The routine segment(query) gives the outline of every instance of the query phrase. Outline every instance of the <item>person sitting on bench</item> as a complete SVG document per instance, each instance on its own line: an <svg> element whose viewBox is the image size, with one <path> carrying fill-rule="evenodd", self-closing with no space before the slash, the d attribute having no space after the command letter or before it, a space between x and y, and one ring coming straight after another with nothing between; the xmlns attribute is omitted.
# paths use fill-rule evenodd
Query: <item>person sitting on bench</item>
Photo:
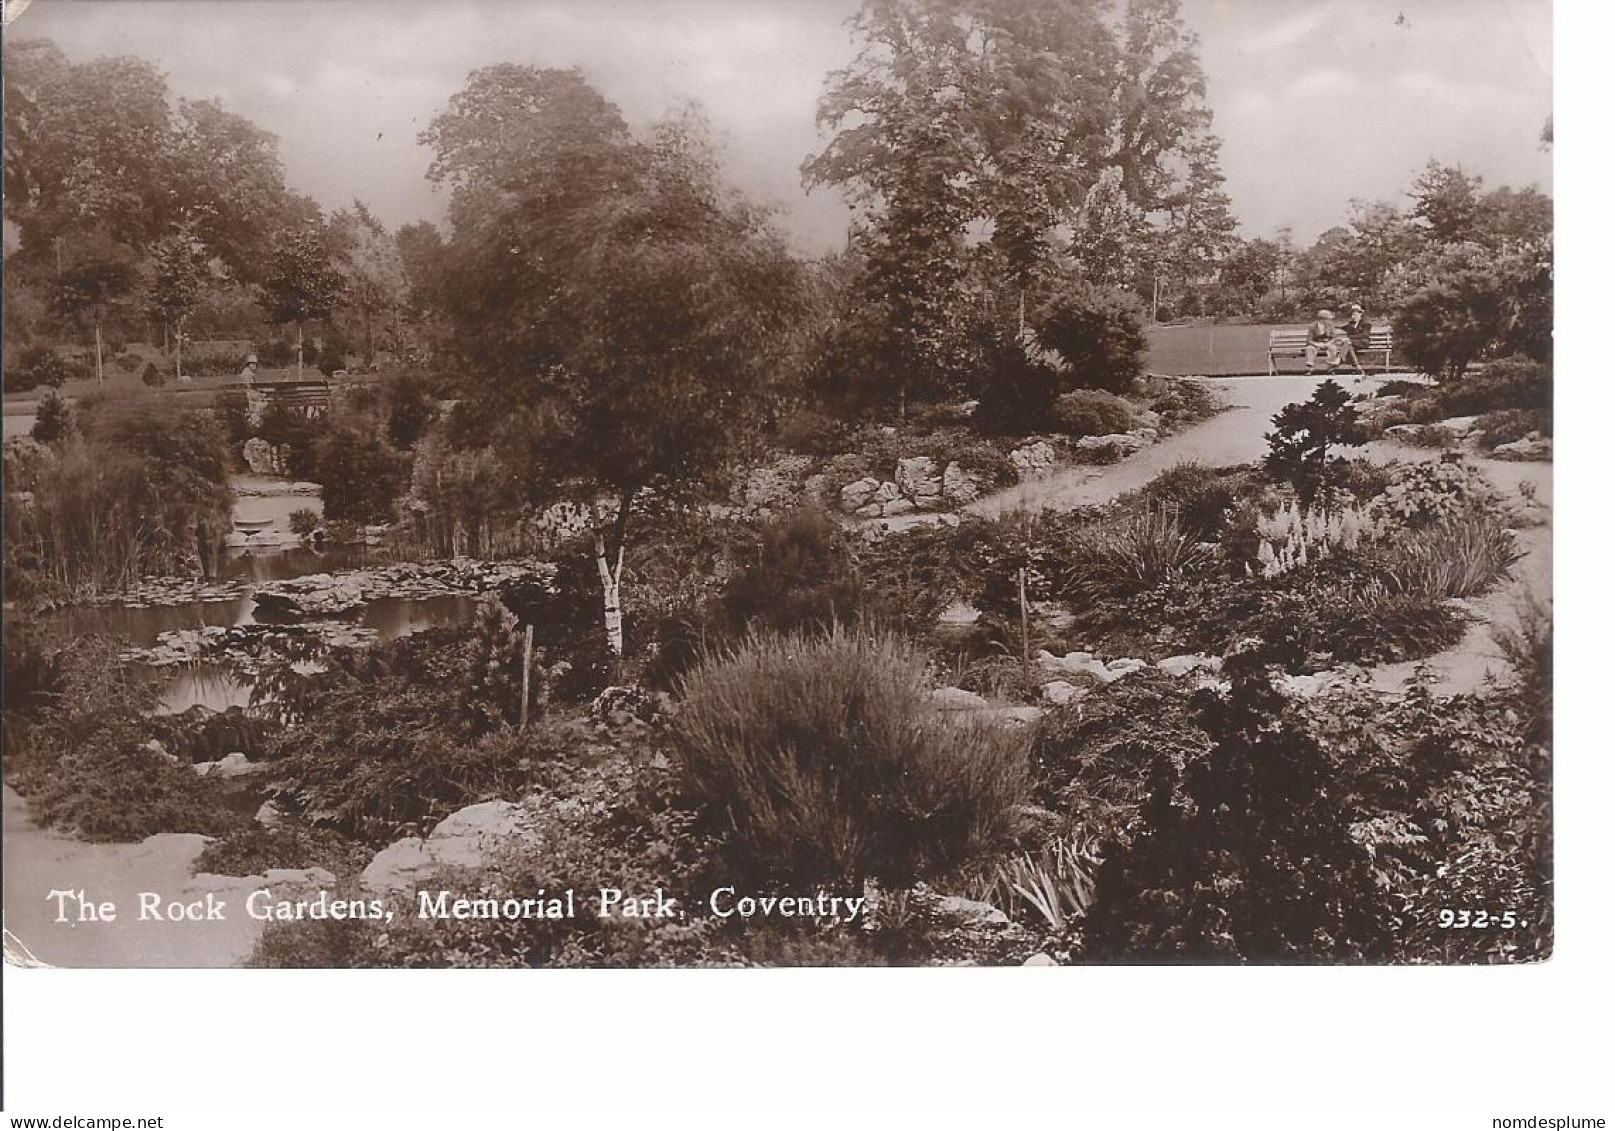
<svg viewBox="0 0 1615 1131"><path fill-rule="evenodd" d="M1335 348L1335 355L1339 362L1347 362L1356 369L1360 377L1366 374L1358 358L1356 347L1360 344L1368 348L1372 328L1365 316L1363 305L1354 303L1350 308L1350 315L1346 321L1336 329Z"/></svg>
<svg viewBox="0 0 1615 1131"><path fill-rule="evenodd" d="M1309 374L1313 372L1318 355L1321 351L1325 356L1328 370L1332 372L1337 363L1337 331L1333 321L1333 313L1327 309L1322 309L1317 312L1317 320L1309 326L1305 350L1306 370Z"/></svg>

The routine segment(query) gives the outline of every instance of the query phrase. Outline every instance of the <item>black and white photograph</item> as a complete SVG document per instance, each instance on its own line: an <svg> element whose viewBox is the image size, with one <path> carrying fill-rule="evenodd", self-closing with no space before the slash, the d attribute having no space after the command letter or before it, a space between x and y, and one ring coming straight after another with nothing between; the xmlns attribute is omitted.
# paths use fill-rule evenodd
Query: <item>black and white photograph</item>
<svg viewBox="0 0 1615 1131"><path fill-rule="evenodd" d="M1532 964L1552 955L1553 98L1547 3L1297 4L1187 0L848 0L844 3L36 3L12 6L4 43L5 955L14 966L330 968L1028 966L1139 964Z"/></svg>

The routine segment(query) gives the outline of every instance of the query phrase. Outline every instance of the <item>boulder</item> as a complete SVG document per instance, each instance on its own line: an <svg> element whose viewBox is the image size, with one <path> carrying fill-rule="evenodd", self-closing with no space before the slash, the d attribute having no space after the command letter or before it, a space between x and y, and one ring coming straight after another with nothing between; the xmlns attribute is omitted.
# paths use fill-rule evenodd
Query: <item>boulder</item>
<svg viewBox="0 0 1615 1131"><path fill-rule="evenodd" d="M941 710L956 711L985 709L990 705L982 695L956 687L944 687L934 689L929 693L929 697L934 706Z"/></svg>
<svg viewBox="0 0 1615 1131"><path fill-rule="evenodd" d="M1193 671L1203 669L1210 672L1220 671L1222 666L1222 658L1196 654L1187 654L1170 657L1159 661L1156 666L1171 676L1180 677Z"/></svg>
<svg viewBox="0 0 1615 1131"><path fill-rule="evenodd" d="M878 502L883 504L891 502L901 497L902 493L896 484L891 481L885 481L880 484L873 496L871 501Z"/></svg>
<svg viewBox="0 0 1615 1131"><path fill-rule="evenodd" d="M915 509L915 505L910 499L899 497L883 503L881 513L883 517L890 517L910 513Z"/></svg>
<svg viewBox="0 0 1615 1131"><path fill-rule="evenodd" d="M938 494L942 491L935 462L928 456L918 456L910 458L898 460L894 478L897 486L903 494L911 496L923 494ZM932 483L936 483L933 489L923 489Z"/></svg>
<svg viewBox="0 0 1615 1131"><path fill-rule="evenodd" d="M503 801L489 801L468 806L448 816L426 838L408 837L390 845L375 856L361 875L361 884L369 890L384 891L404 889L444 867L478 868L486 865L493 851L520 838L528 829L527 812L521 805Z"/></svg>
<svg viewBox="0 0 1615 1131"><path fill-rule="evenodd" d="M1043 697L1050 702L1057 704L1063 704L1081 696L1083 693L1080 688L1064 680L1055 680L1043 685L1042 690Z"/></svg>
<svg viewBox="0 0 1615 1131"><path fill-rule="evenodd" d="M859 507L854 513L860 517L880 517L882 513L883 504L878 502L871 502L867 504Z"/></svg>
<svg viewBox="0 0 1615 1131"><path fill-rule="evenodd" d="M1098 436L1086 436L1076 441L1074 446L1077 451L1085 453L1110 452L1120 456L1132 454L1147 446L1152 440L1137 433L1114 433Z"/></svg>
<svg viewBox="0 0 1615 1131"><path fill-rule="evenodd" d="M956 504L966 504L975 500L980 495L980 486L975 476L964 470L958 462L954 461L947 464L942 475L942 494L950 502Z"/></svg>
<svg viewBox="0 0 1615 1131"><path fill-rule="evenodd" d="M1038 441L1032 444L1012 450L1009 457L1020 479L1025 480L1035 478L1046 474L1054 468L1056 461L1056 453L1052 445L1045 441Z"/></svg>
<svg viewBox="0 0 1615 1131"><path fill-rule="evenodd" d="M1043 967L1060 965L1052 957L1044 953L1040 952L1032 955L1021 964L1026 967L1043 966Z"/></svg>
<svg viewBox="0 0 1615 1131"><path fill-rule="evenodd" d="M1552 459L1552 439L1542 437L1540 432L1532 431L1520 440L1498 445L1491 453L1493 458L1512 461L1543 461Z"/></svg>
<svg viewBox="0 0 1615 1131"><path fill-rule="evenodd" d="M840 495L840 502L843 509L850 512L857 512L872 500L880 486L880 482L870 477L864 477L842 488Z"/></svg>
<svg viewBox="0 0 1615 1131"><path fill-rule="evenodd" d="M244 441L241 455L254 475L272 475L277 473L277 454L272 445L260 437L255 436Z"/></svg>
<svg viewBox="0 0 1615 1131"><path fill-rule="evenodd" d="M273 828L280 824L282 817L281 810L271 801L264 801L255 814L255 822L267 828Z"/></svg>
<svg viewBox="0 0 1615 1131"><path fill-rule="evenodd" d="M212 776L220 778L236 778L258 773L267 767L263 763L252 763L243 752L231 752L216 761L193 763L192 770L200 776Z"/></svg>

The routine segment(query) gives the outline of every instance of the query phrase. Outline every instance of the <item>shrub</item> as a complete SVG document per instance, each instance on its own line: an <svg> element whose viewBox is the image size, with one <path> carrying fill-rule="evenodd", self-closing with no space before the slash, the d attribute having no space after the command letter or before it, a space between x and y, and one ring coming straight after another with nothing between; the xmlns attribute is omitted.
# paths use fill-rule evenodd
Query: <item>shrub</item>
<svg viewBox="0 0 1615 1131"><path fill-rule="evenodd" d="M866 608L866 594L856 577L845 534L829 515L814 507L792 512L764 527L755 557L729 579L715 605L719 628L732 637L751 631L785 632L800 629L828 629L838 623L856 623Z"/></svg>
<svg viewBox="0 0 1615 1131"><path fill-rule="evenodd" d="M1223 406L1222 401L1212 389L1198 381L1178 379L1174 381L1172 389L1151 401L1151 409L1160 415L1162 428L1169 431L1176 430L1209 418L1217 413Z"/></svg>
<svg viewBox="0 0 1615 1131"><path fill-rule="evenodd" d="M192 865L195 872L234 876L258 875L270 869L323 867L339 876L355 874L363 868L370 854L364 846L330 831L293 823L285 823L267 827L253 823L232 830L208 844Z"/></svg>
<svg viewBox="0 0 1615 1131"><path fill-rule="evenodd" d="M1478 269L1463 269L1449 278L1436 279L1406 300L1397 314L1396 325L1401 351L1420 371L1443 380L1456 380L1494 344L1505 318L1504 297L1488 273Z"/></svg>
<svg viewBox="0 0 1615 1131"><path fill-rule="evenodd" d="M982 432L1003 435L1025 435L1048 427L1058 386L1057 378L1051 369L1030 357L1019 340L996 339L983 351L986 373L977 390L978 404L972 417L973 424Z"/></svg>
<svg viewBox="0 0 1615 1131"><path fill-rule="evenodd" d="M197 776L190 768L147 743L153 736L154 689L150 682L128 670L119 657L119 646L111 641L87 636L53 657L50 690L34 705L35 717L21 750L8 745L7 760L18 790L28 799L30 814L42 824L64 828L92 841L135 841L156 833L187 832L215 835L242 825L244 817L228 808L218 782Z"/></svg>
<svg viewBox="0 0 1615 1131"><path fill-rule="evenodd" d="M314 533L320 526L322 521L320 514L311 508L304 507L295 509L289 516L289 523L291 531L300 537L306 538Z"/></svg>
<svg viewBox="0 0 1615 1131"><path fill-rule="evenodd" d="M804 408L791 413L780 424L777 437L779 444L788 451L801 454L826 456L834 454L841 450L846 431L841 422L824 413Z"/></svg>
<svg viewBox="0 0 1615 1131"><path fill-rule="evenodd" d="M1127 432L1132 426L1134 418L1131 407L1121 398L1098 389L1080 389L1060 395L1054 405L1053 416L1060 429L1073 438Z"/></svg>
<svg viewBox="0 0 1615 1131"><path fill-rule="evenodd" d="M320 484L325 516L330 520L374 523L389 521L393 515L393 505L407 490L409 478L409 457L394 450L368 419L348 417L330 420L315 449L313 479Z"/></svg>
<svg viewBox="0 0 1615 1131"><path fill-rule="evenodd" d="M1477 442L1482 449L1491 450L1501 445L1521 440L1533 432L1546 436L1552 436L1552 412L1540 409L1516 409L1493 410L1482 415L1476 420Z"/></svg>
<svg viewBox="0 0 1615 1131"><path fill-rule="evenodd" d="M46 393L39 401L35 423L30 431L31 438L42 444L53 444L71 434L74 429L73 413L69 403L52 390Z"/></svg>
<svg viewBox="0 0 1615 1131"><path fill-rule="evenodd" d="M1549 410L1552 399L1552 379L1550 367L1545 363L1518 356L1496 359L1460 382L1440 385L1433 394L1444 415L1472 415L1505 408Z"/></svg>
<svg viewBox="0 0 1615 1131"><path fill-rule="evenodd" d="M1119 393L1128 391L1142 372L1147 349L1142 305L1136 297L1123 292L1079 284L1060 293L1037 311L1033 319L1039 344L1059 355L1064 362L1063 383L1070 388L1101 389Z"/></svg>
<svg viewBox="0 0 1615 1131"><path fill-rule="evenodd" d="M1371 509L1376 517L1381 515L1404 526L1419 526L1468 515L1495 511L1499 504L1496 492L1486 474L1458 456L1450 454L1438 460L1399 466L1382 494L1376 498Z"/></svg>
<svg viewBox="0 0 1615 1131"><path fill-rule="evenodd" d="M1070 603L1091 603L1139 593L1157 586L1176 583L1193 574L1207 570L1214 560L1213 550L1195 541L1183 528L1176 514L1164 507L1148 506L1117 521L1097 523L1087 529L1079 542L1073 560L1062 581L1062 594Z"/></svg>
<svg viewBox="0 0 1615 1131"><path fill-rule="evenodd" d="M61 357L53 347L42 343L23 348L20 352L16 369L17 380L14 387L15 391L23 391L42 386L59 389L68 379L85 376L86 372L84 366L71 363Z"/></svg>
<svg viewBox="0 0 1615 1131"><path fill-rule="evenodd" d="M1083 699L1052 707L1036 723L1031 748L1036 803L1062 813L1083 836L1113 842L1120 838L1148 792L1150 765L1160 757L1184 764L1207 754L1212 742L1196 721L1183 682L1152 667L1097 690Z"/></svg>
<svg viewBox="0 0 1615 1131"><path fill-rule="evenodd" d="M166 384L167 378L166 373L155 364L147 361L141 371L141 380L145 386L153 388L161 388ZM134 359L138 364L138 358Z"/></svg>
<svg viewBox="0 0 1615 1131"><path fill-rule="evenodd" d="M1249 483L1250 474L1241 468L1213 469L1192 461L1178 464L1160 473L1141 490L1140 497L1145 505L1174 513L1186 534L1198 541L1215 541L1227 525L1229 513Z"/></svg>
<svg viewBox="0 0 1615 1131"><path fill-rule="evenodd" d="M681 683L674 729L675 749L691 790L727 832L735 866L757 879L817 883L856 883L869 877L901 885L955 867L1001 844L1012 833L1027 786L1025 752L1017 736L997 725L953 722L928 703L922 660L891 636L832 635L754 638L729 658L715 658Z"/></svg>
<svg viewBox="0 0 1615 1131"><path fill-rule="evenodd" d="M1284 720L1286 704L1256 657L1236 652L1228 661L1234 689L1226 698L1202 692L1196 721L1213 742L1206 756L1180 762L1169 752L1152 757L1142 776L1148 784L1138 835L1107 857L1096 878L1093 904L1083 924L1087 957L1111 961L1373 961L1393 954L1396 927L1389 904L1376 881L1373 859L1335 795L1340 769L1304 729Z"/></svg>
<svg viewBox="0 0 1615 1131"><path fill-rule="evenodd" d="M285 466L286 474L293 478L307 480L315 479L318 451L328 424L326 419L311 419L279 405L264 410L256 428L256 434L276 449L286 449ZM355 489L362 493L368 489L365 485L356 485Z"/></svg>
<svg viewBox="0 0 1615 1131"><path fill-rule="evenodd" d="M1286 406L1272 418L1275 428L1266 438L1270 448L1263 467L1271 477L1292 484L1303 507L1308 507L1318 495L1338 486L1343 476L1343 459L1330 453L1334 448L1363 445L1368 438L1344 389L1331 379L1325 379L1307 401Z"/></svg>
<svg viewBox="0 0 1615 1131"><path fill-rule="evenodd" d="M1478 513L1443 519L1376 546L1374 557L1384 572L1392 591L1432 603L1447 599L1475 597L1487 591L1523 556L1511 532L1489 515Z"/></svg>

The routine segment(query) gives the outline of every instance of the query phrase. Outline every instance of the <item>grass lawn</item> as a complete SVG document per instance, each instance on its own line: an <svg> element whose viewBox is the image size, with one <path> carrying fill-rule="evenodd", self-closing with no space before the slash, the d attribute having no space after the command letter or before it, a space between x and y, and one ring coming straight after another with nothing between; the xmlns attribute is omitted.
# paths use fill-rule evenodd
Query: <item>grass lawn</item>
<svg viewBox="0 0 1615 1131"><path fill-rule="evenodd" d="M1304 323L1254 325L1232 324L1208 324L1154 327L1148 330L1147 371L1170 376L1222 376L1268 373L1268 331L1281 328L1302 329ZM1278 372L1304 372L1304 358L1286 357L1278 359ZM1402 363L1394 348L1392 354L1393 369Z"/></svg>

